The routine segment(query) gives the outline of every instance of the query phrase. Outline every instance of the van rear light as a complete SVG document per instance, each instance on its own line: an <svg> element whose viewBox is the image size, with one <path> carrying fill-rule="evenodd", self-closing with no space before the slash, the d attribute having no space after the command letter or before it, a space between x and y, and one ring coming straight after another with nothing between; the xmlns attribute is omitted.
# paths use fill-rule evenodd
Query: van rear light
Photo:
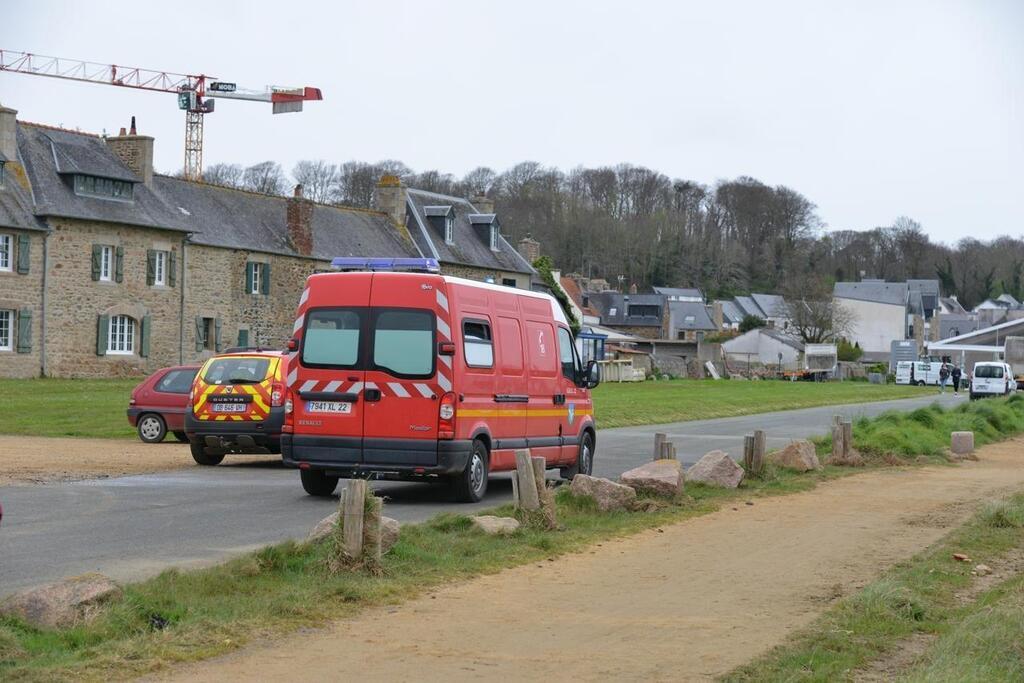
<svg viewBox="0 0 1024 683"><path fill-rule="evenodd" d="M456 401L456 395L452 392L448 392L443 395L441 399L439 409L438 432L438 439L454 439L455 435Z"/></svg>
<svg viewBox="0 0 1024 683"><path fill-rule="evenodd" d="M271 403L272 407L280 407L285 404L286 389L283 383L276 382L272 384L271 393Z"/></svg>

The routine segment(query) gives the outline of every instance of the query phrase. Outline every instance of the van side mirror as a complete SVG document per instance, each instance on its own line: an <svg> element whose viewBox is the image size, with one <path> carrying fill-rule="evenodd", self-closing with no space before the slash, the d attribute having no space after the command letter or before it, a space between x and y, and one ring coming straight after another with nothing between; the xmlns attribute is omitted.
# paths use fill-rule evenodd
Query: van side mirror
<svg viewBox="0 0 1024 683"><path fill-rule="evenodd" d="M589 360L581 373L579 384L580 388L592 389L600 384L600 367L596 360Z"/></svg>

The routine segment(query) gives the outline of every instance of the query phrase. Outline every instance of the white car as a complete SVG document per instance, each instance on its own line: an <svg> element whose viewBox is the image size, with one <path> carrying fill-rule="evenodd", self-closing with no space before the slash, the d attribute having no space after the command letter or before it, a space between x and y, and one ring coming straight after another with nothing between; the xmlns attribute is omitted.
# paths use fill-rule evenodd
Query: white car
<svg viewBox="0 0 1024 683"><path fill-rule="evenodd" d="M970 399L988 396L1006 395L1017 390L1017 384L1009 365L1003 362L980 362L975 364L970 386Z"/></svg>

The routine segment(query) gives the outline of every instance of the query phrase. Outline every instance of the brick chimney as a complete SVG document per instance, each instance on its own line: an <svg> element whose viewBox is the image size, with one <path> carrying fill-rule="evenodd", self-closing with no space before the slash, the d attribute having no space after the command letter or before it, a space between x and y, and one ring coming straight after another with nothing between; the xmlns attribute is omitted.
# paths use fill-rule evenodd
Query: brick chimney
<svg viewBox="0 0 1024 683"><path fill-rule="evenodd" d="M293 250L300 254L307 256L312 255L313 247L312 220L314 205L311 200L304 198L302 184L297 184L294 189L293 197L287 199L287 218L288 240Z"/></svg>
<svg viewBox="0 0 1024 683"><path fill-rule="evenodd" d="M17 130L16 117L17 111L0 105L0 158L9 162L16 162L18 158L17 149Z"/></svg>
<svg viewBox="0 0 1024 683"><path fill-rule="evenodd" d="M123 127L116 137L107 137L106 141L109 148L132 172L136 174L147 187L152 187L154 138L137 134L135 118L132 115L130 131L126 134Z"/></svg>
<svg viewBox="0 0 1024 683"><path fill-rule="evenodd" d="M722 301L714 301L712 305L712 311L713 321L718 331L724 329L724 313Z"/></svg>
<svg viewBox="0 0 1024 683"><path fill-rule="evenodd" d="M493 214L495 211L494 201L482 193L470 198L470 202L480 214Z"/></svg>
<svg viewBox="0 0 1024 683"><path fill-rule="evenodd" d="M406 226L407 212L406 200L407 196L406 189L398 175L387 174L382 176L377 184L374 199L375 209L387 214L395 225L404 230Z"/></svg>
<svg viewBox="0 0 1024 683"><path fill-rule="evenodd" d="M529 232L525 237L520 240L518 244L518 251L528 263L532 264L541 256L540 247L540 243L532 238Z"/></svg>

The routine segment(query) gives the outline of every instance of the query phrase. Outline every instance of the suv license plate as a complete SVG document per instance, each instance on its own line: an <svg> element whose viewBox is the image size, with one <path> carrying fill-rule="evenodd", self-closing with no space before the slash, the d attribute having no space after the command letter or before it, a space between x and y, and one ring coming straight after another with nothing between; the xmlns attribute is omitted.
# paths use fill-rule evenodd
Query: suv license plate
<svg viewBox="0 0 1024 683"><path fill-rule="evenodd" d="M347 402L325 401L309 401L306 405L307 412L314 413L327 413L350 414L352 410L352 404Z"/></svg>
<svg viewBox="0 0 1024 683"><path fill-rule="evenodd" d="M242 413L246 412L246 403L212 403L213 412L226 413Z"/></svg>

